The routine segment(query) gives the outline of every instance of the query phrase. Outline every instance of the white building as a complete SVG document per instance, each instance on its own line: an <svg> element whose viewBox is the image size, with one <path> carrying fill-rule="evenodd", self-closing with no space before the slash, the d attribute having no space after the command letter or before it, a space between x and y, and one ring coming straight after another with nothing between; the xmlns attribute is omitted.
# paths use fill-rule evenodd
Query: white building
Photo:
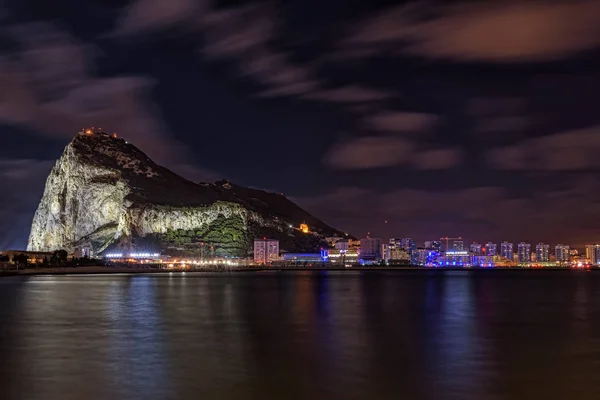
<svg viewBox="0 0 600 400"><path fill-rule="evenodd" d="M514 244L509 242L505 241L501 243L501 247L500 256L506 258L510 260L514 260L513 245Z"/></svg>
<svg viewBox="0 0 600 400"><path fill-rule="evenodd" d="M536 261L539 262L549 262L549 244L539 243L536 246Z"/></svg>
<svg viewBox="0 0 600 400"><path fill-rule="evenodd" d="M555 252L556 262L560 264L561 263L568 263L570 260L570 249L568 245L557 244L555 247Z"/></svg>
<svg viewBox="0 0 600 400"><path fill-rule="evenodd" d="M474 254L472 255L481 255L482 253L482 245L479 243L478 243L475 242L470 245L470 252Z"/></svg>
<svg viewBox="0 0 600 400"><path fill-rule="evenodd" d="M254 262L258 264L266 264L275 261L279 259L279 241L277 240L264 238L262 239L254 239Z"/></svg>
<svg viewBox="0 0 600 400"><path fill-rule="evenodd" d="M600 244L595 244L591 245L586 245L586 258L590 260L591 265L598 266L600 266Z"/></svg>
<svg viewBox="0 0 600 400"><path fill-rule="evenodd" d="M521 264L530 263L531 261L531 244L522 242L518 244L518 262Z"/></svg>
<svg viewBox="0 0 600 400"><path fill-rule="evenodd" d="M497 245L494 243L488 242L485 246L487 256L496 256L497 254Z"/></svg>

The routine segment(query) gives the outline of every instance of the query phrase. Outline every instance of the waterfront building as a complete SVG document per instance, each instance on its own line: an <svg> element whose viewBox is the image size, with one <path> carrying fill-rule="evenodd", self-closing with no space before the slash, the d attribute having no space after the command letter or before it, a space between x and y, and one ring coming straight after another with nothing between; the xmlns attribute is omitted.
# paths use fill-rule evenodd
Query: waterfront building
<svg viewBox="0 0 600 400"><path fill-rule="evenodd" d="M497 255L497 244L489 242L488 242L485 247L486 252L485 252L487 256L492 256L492 257Z"/></svg>
<svg viewBox="0 0 600 400"><path fill-rule="evenodd" d="M279 241L274 239L261 238L263 239L254 239L254 262L258 264L266 264L270 263L279 259Z"/></svg>
<svg viewBox="0 0 600 400"><path fill-rule="evenodd" d="M551 247L547 244L542 243L538 243L536 246L536 262L541 263L545 263L549 262L549 247Z"/></svg>
<svg viewBox="0 0 600 400"><path fill-rule="evenodd" d="M411 261L411 263L416 264L417 260L417 249L416 242L411 238L403 238L398 242L396 242L396 245L409 253Z"/></svg>
<svg viewBox="0 0 600 400"><path fill-rule="evenodd" d="M368 262L372 263L374 262L378 262L382 259L381 248L381 239L368 237L361 239L360 244L360 258L362 262Z"/></svg>
<svg viewBox="0 0 600 400"><path fill-rule="evenodd" d="M385 259L386 264L402 264L406 265L411 263L411 258L409 253L405 249L387 244L382 245L383 250L382 250L384 261Z"/></svg>
<svg viewBox="0 0 600 400"><path fill-rule="evenodd" d="M593 266L600 266L600 244L592 244L590 245L586 245L586 257Z"/></svg>
<svg viewBox="0 0 600 400"><path fill-rule="evenodd" d="M343 265L350 264L357 264L359 261L359 254L358 250L354 249L341 250L337 249L331 249L327 250L327 255L326 259L333 264L339 264Z"/></svg>
<svg viewBox="0 0 600 400"><path fill-rule="evenodd" d="M426 249L418 248L416 254L416 260L415 265L424 266L437 266L439 262L439 257L441 256L441 252L436 250L430 249Z"/></svg>
<svg viewBox="0 0 600 400"><path fill-rule="evenodd" d="M513 249L513 243L512 243L505 241L501 243L501 245L500 256L506 258L510 260L514 260Z"/></svg>
<svg viewBox="0 0 600 400"><path fill-rule="evenodd" d="M531 245L528 243L522 242L518 244L518 263L522 264L531 262Z"/></svg>
<svg viewBox="0 0 600 400"><path fill-rule="evenodd" d="M558 244L555 247L555 253L556 261L558 264L562 264L569 263L570 259L570 249L568 245Z"/></svg>
<svg viewBox="0 0 600 400"><path fill-rule="evenodd" d="M442 251L441 250L441 241L425 241L425 249L434 250L438 252Z"/></svg>
<svg viewBox="0 0 600 400"><path fill-rule="evenodd" d="M387 264L389 264L389 262L391 254L391 248L395 248L395 246L389 244L383 243L381 246L381 253L383 261Z"/></svg>
<svg viewBox="0 0 600 400"><path fill-rule="evenodd" d="M328 253L326 249L320 253L283 253L283 259L285 262L298 263L322 263L328 261Z"/></svg>
<svg viewBox="0 0 600 400"><path fill-rule="evenodd" d="M475 243L475 242L470 245L470 252L477 256L478 255L482 255L482 245L479 243Z"/></svg>
<svg viewBox="0 0 600 400"><path fill-rule="evenodd" d="M476 256L471 256L471 266L473 267L488 268L496 266L495 262L495 258L494 256L484 255L478 255Z"/></svg>
<svg viewBox="0 0 600 400"><path fill-rule="evenodd" d="M439 256L437 260L437 264L442 267L468 267L472 266L472 259L468 251L463 250L457 251L455 250L445 251L444 255Z"/></svg>

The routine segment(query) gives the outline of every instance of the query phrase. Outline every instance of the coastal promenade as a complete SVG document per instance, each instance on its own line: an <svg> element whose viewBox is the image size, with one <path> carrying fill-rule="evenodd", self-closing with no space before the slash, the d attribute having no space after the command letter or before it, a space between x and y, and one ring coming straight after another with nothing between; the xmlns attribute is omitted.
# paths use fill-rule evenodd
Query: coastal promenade
<svg viewBox="0 0 600 400"><path fill-rule="evenodd" d="M350 267L329 266L239 266L232 268L215 267L207 268L165 268L129 266L93 266L38 268L29 268L17 270L8 270L0 271L0 276L62 275L81 274L147 274L190 273L200 272L217 273L260 272L299 271L343 271L347 272L356 271L403 271L426 272L461 271L483 272L506 271L522 272L527 271L590 271L590 269L580 269L560 267L548 267L538 268L516 267L473 268L457 267L436 267L396 266L362 266L358 265Z"/></svg>

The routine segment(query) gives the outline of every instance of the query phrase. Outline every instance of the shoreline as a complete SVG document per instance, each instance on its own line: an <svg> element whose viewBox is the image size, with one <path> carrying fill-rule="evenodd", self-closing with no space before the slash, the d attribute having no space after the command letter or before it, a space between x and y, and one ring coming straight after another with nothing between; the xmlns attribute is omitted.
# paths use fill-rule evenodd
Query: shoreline
<svg viewBox="0 0 600 400"><path fill-rule="evenodd" d="M502 271L522 272L527 271L576 271L583 272L600 270L596 269L553 267L532 268L512 267L473 268L455 267L409 267L405 266L365 267L360 266L347 268L343 267L251 267L222 269L167 269L124 267L90 266L83 267L30 268L21 270L8 270L0 271L0 277L52 275L100 275L123 274L164 274L177 272L200 273L230 273L253 272L301 272L314 271L331 272L343 271L350 272L354 271L361 272L377 271L382 272L429 272L440 273L446 271L465 271L469 272Z"/></svg>

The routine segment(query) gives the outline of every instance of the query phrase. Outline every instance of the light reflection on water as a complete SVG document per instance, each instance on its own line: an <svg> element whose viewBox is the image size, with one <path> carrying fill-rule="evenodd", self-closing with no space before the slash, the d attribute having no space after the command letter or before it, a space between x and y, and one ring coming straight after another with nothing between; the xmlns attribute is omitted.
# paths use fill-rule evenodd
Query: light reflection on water
<svg viewBox="0 0 600 400"><path fill-rule="evenodd" d="M2 399L188 399L205 398L232 399L463 399L600 398L600 381L596 373L600 363L600 286L600 273L516 273L346 272L254 273L250 274L194 274L36 277L0 279L0 394Z"/></svg>

